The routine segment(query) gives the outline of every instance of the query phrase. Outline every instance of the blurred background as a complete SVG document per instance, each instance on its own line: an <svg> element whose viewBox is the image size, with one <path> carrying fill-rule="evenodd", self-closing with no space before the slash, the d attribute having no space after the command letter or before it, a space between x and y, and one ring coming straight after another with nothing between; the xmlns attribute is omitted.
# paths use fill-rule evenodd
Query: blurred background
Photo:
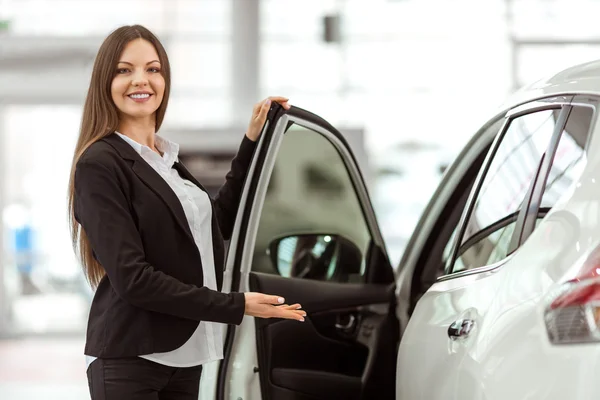
<svg viewBox="0 0 600 400"><path fill-rule="evenodd" d="M575 63L592 60L600 55L600 2L592 0L86 0L0 0L0 269L0 399L88 399L83 348L85 327L91 295L71 247L66 215L66 193L71 160L92 65L98 47L108 33L122 24L143 24L158 35L169 53L173 76L171 100L161 134L181 144L181 158L212 191L220 185L243 134L253 103L269 95L285 95L292 104L319 114L346 135L363 168L393 263L398 263L411 232L448 164L480 125L490 118L508 94L525 84Z"/></svg>

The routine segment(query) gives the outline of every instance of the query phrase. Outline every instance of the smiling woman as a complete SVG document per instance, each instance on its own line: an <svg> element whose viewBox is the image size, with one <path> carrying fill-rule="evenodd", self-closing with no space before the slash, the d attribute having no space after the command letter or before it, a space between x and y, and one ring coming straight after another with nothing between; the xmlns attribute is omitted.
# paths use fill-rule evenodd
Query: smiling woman
<svg viewBox="0 0 600 400"><path fill-rule="evenodd" d="M116 73L111 85L111 91L112 99L119 110L119 124L118 131L127 132L130 125L139 123L140 119L146 119L145 124L155 125L154 114L162 103L165 91L165 79L161 72L161 64L155 47L148 41L140 38L129 42L125 47L117 65Z"/></svg>
<svg viewBox="0 0 600 400"><path fill-rule="evenodd" d="M213 200L178 159L179 146L157 134L164 117L170 92L170 70L167 54L158 39L146 28L136 25L121 27L109 35L100 48L94 65L71 171L69 202L73 244L79 253L85 274L96 291L90 310L85 350L89 388L93 400L136 400L197 399L202 365L223 358L223 342L226 324L240 324L244 315L265 318L275 317L303 321L306 314L299 304L285 305L282 297L258 293L221 293L225 252L224 240L231 236L244 180L252 158L256 143L273 100L288 108L287 98L271 97L254 105L248 128L223 186Z"/></svg>

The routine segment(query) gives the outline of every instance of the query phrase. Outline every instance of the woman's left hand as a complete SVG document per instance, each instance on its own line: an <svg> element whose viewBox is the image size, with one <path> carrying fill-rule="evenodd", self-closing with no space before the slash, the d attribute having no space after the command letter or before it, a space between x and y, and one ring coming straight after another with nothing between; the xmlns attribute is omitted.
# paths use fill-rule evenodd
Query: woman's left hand
<svg viewBox="0 0 600 400"><path fill-rule="evenodd" d="M256 104L253 108L252 117L251 117L246 135L250 140L255 141L257 140L265 123L268 111L269 111L271 103L274 101L280 104L287 110L291 107L288 103L289 99L284 97L278 96L272 96Z"/></svg>

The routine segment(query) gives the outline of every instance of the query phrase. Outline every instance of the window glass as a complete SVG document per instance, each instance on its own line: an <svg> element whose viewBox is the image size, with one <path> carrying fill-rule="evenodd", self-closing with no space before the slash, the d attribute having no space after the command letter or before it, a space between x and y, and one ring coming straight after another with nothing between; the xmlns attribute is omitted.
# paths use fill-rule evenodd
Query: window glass
<svg viewBox="0 0 600 400"><path fill-rule="evenodd" d="M295 124L285 134L278 152L261 213L253 259L252 271L276 274L287 277L336 281L356 281L364 272L364 260L371 238L360 203L344 161L334 145L322 134Z"/></svg>
<svg viewBox="0 0 600 400"><path fill-rule="evenodd" d="M448 237L437 232L433 233L443 245L440 256L438 251L434 253L438 255L436 260L437 266L435 279L442 276L447 272L447 268L448 262L452 255L452 250L459 227L460 217L464 209L467 202L469 193L473 190L473 185L478 173L482 166L485 154L487 154L491 146L492 138L496 137L502 128L504 122L504 118L499 118L488 126L482 137L490 138L488 143L481 149L475 161L470 163L467 171L462 177L465 181L465 185L458 185L452 199L457 198L460 200L450 200L446 206L449 210L448 213L443 213L440 217L444 222L445 227L443 231L448 232L450 226L452 230ZM459 164L467 162L462 160L458 160ZM438 260L441 256L441 261ZM432 259L436 258L434 255Z"/></svg>
<svg viewBox="0 0 600 400"><path fill-rule="evenodd" d="M540 217L543 217L547 211L557 203L562 195L569 190L579 177L586 163L585 147L588 140L593 113L593 109L586 107L574 107L571 112L568 120L560 139L546 183L545 189L541 203Z"/></svg>
<svg viewBox="0 0 600 400"><path fill-rule="evenodd" d="M552 136L560 109L541 111L520 116L511 121L495 153L480 189L459 248L458 256L454 264L452 272L480 267L500 261L509 254L511 239L514 232L516 220L526 193L532 181L536 176L540 162Z"/></svg>

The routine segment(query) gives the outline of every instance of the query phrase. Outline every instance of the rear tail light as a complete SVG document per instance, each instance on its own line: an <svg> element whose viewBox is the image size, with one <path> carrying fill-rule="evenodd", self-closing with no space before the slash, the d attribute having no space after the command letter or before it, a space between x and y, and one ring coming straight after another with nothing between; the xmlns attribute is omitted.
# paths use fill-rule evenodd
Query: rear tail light
<svg viewBox="0 0 600 400"><path fill-rule="evenodd" d="M546 309L544 317L550 343L557 344L590 343L596 342L600 343L600 248L596 248L585 261L574 279L567 282L559 288L559 292L553 296L549 305Z"/></svg>

